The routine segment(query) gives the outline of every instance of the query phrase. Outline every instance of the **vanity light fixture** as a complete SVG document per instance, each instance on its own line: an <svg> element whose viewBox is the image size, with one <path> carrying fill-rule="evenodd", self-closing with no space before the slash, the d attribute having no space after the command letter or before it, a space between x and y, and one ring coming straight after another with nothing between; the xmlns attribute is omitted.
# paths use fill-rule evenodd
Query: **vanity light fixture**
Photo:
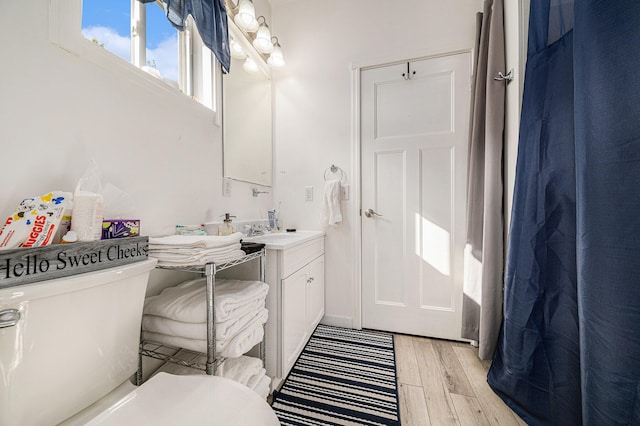
<svg viewBox="0 0 640 426"><path fill-rule="evenodd" d="M268 73L268 68L279 68L285 65L282 48L277 37L272 36L265 17L261 15L256 19L255 14L255 8L252 0L225 0L229 22L229 41L230 53L233 58L243 60L250 57L251 61L245 61L243 68L249 72L253 72L257 69Z"/></svg>
<svg viewBox="0 0 640 426"><path fill-rule="evenodd" d="M253 32L257 31L259 27L259 23L255 15L255 7L252 0L239 0L238 5L237 12L234 18L234 21L238 27L245 31L249 32Z"/></svg>
<svg viewBox="0 0 640 426"><path fill-rule="evenodd" d="M273 36L271 40L275 39L275 42L273 44L273 49L267 61L270 66L279 68L280 67L284 67L285 63L282 50L277 37Z"/></svg>
<svg viewBox="0 0 640 426"><path fill-rule="evenodd" d="M271 41L271 33L264 17L264 16L258 17L258 23L262 17L262 21L259 26L256 32L255 37L253 41L253 45L259 52L267 54L273 50L274 46Z"/></svg>

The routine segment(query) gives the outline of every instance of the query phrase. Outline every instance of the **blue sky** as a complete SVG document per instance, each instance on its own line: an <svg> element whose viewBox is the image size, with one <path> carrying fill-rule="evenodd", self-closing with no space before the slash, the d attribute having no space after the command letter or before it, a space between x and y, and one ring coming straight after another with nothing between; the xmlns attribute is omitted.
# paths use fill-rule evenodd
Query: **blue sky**
<svg viewBox="0 0 640 426"><path fill-rule="evenodd" d="M82 33L89 39L96 39L99 43L103 43L105 48L126 60L130 60L130 0L83 0ZM176 80L178 64L177 51L177 32L168 21L162 9L154 3L147 3L146 7L147 31L147 62L153 61L163 77Z"/></svg>

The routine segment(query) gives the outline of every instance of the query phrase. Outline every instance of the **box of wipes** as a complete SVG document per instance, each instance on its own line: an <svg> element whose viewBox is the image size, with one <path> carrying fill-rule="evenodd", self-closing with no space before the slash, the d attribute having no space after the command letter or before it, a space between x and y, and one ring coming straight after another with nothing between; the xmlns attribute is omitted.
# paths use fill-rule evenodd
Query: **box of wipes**
<svg viewBox="0 0 640 426"><path fill-rule="evenodd" d="M0 231L0 249L6 249L22 247L26 248L52 245L64 214L72 201L72 194L68 192L53 191L42 196L26 198L21 201L15 212L6 219Z"/></svg>

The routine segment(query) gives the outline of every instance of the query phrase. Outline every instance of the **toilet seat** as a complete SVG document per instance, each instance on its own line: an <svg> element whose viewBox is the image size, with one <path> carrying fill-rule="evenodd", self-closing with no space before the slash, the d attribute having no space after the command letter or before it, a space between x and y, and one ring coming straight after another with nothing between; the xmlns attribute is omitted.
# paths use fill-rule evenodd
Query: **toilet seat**
<svg viewBox="0 0 640 426"><path fill-rule="evenodd" d="M174 425L178 424L199 425L230 425L239 426L272 425L276 426L280 424L271 407L255 392L243 385L232 380L218 376L196 375L176 375L160 372L139 387L130 392L106 410L87 423L87 425Z"/></svg>

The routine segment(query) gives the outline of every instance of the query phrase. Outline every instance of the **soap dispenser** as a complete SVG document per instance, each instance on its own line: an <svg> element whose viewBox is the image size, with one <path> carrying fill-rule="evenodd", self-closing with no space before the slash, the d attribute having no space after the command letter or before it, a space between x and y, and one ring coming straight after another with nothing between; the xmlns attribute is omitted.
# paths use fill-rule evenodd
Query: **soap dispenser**
<svg viewBox="0 0 640 426"><path fill-rule="evenodd" d="M232 216L228 213L225 213L224 217L223 224L219 226L219 230L218 232L219 236L226 236L235 233L235 229L233 225L232 226L232 222L231 218L236 216Z"/></svg>

